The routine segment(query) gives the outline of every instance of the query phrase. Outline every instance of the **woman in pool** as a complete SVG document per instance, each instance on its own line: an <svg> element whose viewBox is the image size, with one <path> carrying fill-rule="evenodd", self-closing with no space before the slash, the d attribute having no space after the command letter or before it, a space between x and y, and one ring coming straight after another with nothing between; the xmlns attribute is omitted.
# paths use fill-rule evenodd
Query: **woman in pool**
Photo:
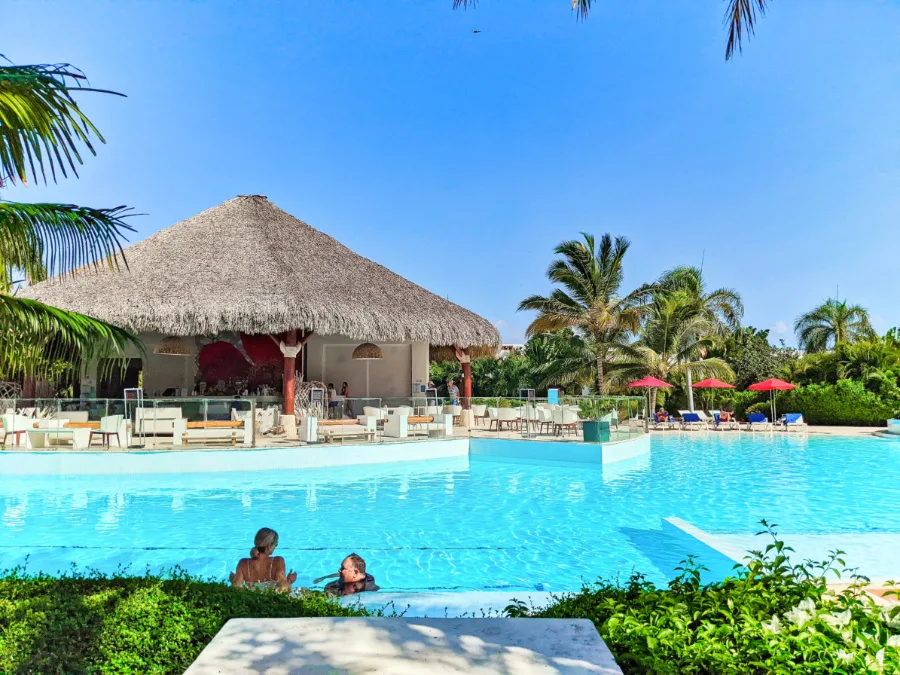
<svg viewBox="0 0 900 675"><path fill-rule="evenodd" d="M284 592L290 591L292 584L296 581L297 575L293 570L286 574L286 566L283 557L272 555L278 544L278 533L269 528L262 528L257 533L254 541L255 545L250 553L250 558L245 558L240 560L234 573L230 574L230 580L233 587L266 588Z"/></svg>

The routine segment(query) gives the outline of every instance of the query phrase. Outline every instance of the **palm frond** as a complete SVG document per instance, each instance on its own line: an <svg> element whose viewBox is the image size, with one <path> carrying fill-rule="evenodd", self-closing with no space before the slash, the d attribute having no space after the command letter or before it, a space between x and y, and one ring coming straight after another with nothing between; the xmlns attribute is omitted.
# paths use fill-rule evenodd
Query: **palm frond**
<svg viewBox="0 0 900 675"><path fill-rule="evenodd" d="M572 10L576 12L576 15L579 20L583 20L587 18L591 8L592 0L572 0ZM453 8L456 9L461 8L465 9L469 6L476 6L478 0L453 0Z"/></svg>
<svg viewBox="0 0 900 675"><path fill-rule="evenodd" d="M57 168L66 177L68 168L77 176L77 165L83 163L79 148L83 146L92 154L96 154L91 140L104 141L103 137L79 107L72 95L73 91L93 91L113 92L82 87L85 77L82 72L68 64L50 65L0 66L0 183L4 180L27 182L30 174L33 179L47 181L47 168L55 182Z"/></svg>
<svg viewBox="0 0 900 675"><path fill-rule="evenodd" d="M126 348L133 345L139 352L143 349L138 339L129 332L81 314L54 308L32 300L0 294L0 371L19 375L41 377L50 360L59 359L77 359L86 365L97 358L115 357L124 355Z"/></svg>
<svg viewBox="0 0 900 675"><path fill-rule="evenodd" d="M755 35L756 12L764 17L767 7L767 0L729 0L725 15L724 22L728 27L729 31L725 56L726 60L731 59L735 51L742 53L743 40Z"/></svg>
<svg viewBox="0 0 900 675"><path fill-rule="evenodd" d="M38 268L32 264L36 260L41 262L44 273L52 275L63 274L83 265L97 265L104 261L112 267L118 267L120 262L125 262L121 247L125 231L134 231L125 222L130 210L123 206L107 209L98 209L73 205L45 203L29 204L0 201L0 261L22 270L32 281Z"/></svg>

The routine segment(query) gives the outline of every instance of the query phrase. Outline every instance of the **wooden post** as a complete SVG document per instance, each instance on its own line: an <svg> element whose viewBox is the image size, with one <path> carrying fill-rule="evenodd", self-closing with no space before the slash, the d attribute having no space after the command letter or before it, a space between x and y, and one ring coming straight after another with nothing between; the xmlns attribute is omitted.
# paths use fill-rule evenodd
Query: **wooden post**
<svg viewBox="0 0 900 675"><path fill-rule="evenodd" d="M283 414L288 415L294 415L295 403L295 386L296 356L289 356L285 354L283 361ZM297 330L290 330L285 333L284 343L289 348L297 346ZM294 350L288 350L289 353Z"/></svg>
<svg viewBox="0 0 900 675"><path fill-rule="evenodd" d="M462 368L463 374L463 380L462 407L467 409L470 407L472 395L472 389L471 360L464 350L455 345L454 346L455 351Z"/></svg>

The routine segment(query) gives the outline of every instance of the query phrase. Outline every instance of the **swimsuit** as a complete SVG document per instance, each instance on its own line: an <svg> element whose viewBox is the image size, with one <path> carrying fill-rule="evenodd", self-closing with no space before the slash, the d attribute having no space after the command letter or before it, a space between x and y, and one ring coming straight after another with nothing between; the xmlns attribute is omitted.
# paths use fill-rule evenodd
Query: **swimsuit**
<svg viewBox="0 0 900 675"><path fill-rule="evenodd" d="M277 587L277 581L271 578L273 573L274 558L270 558L270 565L268 573L269 580L250 581L251 574L250 559L247 560L247 573L244 585L250 589L273 589Z"/></svg>

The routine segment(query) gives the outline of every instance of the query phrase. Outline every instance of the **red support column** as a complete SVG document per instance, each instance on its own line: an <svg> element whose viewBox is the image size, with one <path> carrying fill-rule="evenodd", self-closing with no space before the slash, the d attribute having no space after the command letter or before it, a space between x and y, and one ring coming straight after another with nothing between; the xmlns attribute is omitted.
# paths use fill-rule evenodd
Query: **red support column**
<svg viewBox="0 0 900 675"><path fill-rule="evenodd" d="M283 360L283 397L284 403L283 410L283 414L288 415L293 415L295 407L295 382L296 358L285 356ZM297 344L297 330L292 330L285 333L284 342L285 346L294 348Z"/></svg>
<svg viewBox="0 0 900 675"><path fill-rule="evenodd" d="M466 353L464 349L459 348L458 346L454 345L457 358L461 365L463 373L463 380L462 407L467 409L470 407L472 394L472 380L470 358Z"/></svg>
<svg viewBox="0 0 900 675"><path fill-rule="evenodd" d="M463 406L469 409L472 396L472 382L471 365L469 362L461 363L463 374L463 395L464 399Z"/></svg>

